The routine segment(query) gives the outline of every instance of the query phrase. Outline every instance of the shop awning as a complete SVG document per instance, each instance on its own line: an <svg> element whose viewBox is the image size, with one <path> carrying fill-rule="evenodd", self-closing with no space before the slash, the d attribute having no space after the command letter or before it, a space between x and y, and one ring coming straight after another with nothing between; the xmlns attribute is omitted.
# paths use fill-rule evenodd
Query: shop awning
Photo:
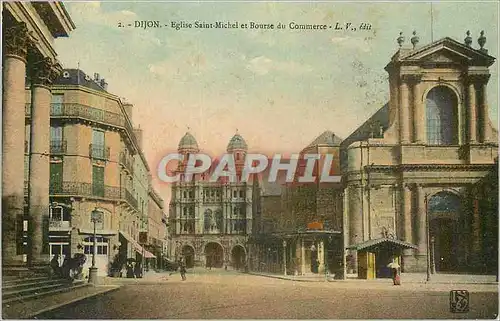
<svg viewBox="0 0 500 321"><path fill-rule="evenodd" d="M373 247L386 245L390 245L395 247L404 248L418 249L418 247L417 246L407 242L400 240L388 238L380 238L378 239L373 239L354 245L352 245L346 248L347 249L361 251L359 250L364 250L366 251Z"/></svg>
<svg viewBox="0 0 500 321"><path fill-rule="evenodd" d="M127 241L131 243L134 248L139 254L144 255L145 258L156 258L156 256L155 255L148 251L143 247L129 235L126 233L122 231L120 231L120 233Z"/></svg>

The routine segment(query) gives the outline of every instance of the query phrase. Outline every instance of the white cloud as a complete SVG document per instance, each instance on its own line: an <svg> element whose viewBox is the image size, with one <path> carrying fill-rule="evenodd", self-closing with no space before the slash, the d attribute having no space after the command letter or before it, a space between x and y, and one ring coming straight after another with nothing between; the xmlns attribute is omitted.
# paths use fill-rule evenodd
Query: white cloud
<svg viewBox="0 0 500 321"><path fill-rule="evenodd" d="M161 76L181 77L190 76L197 76L209 70L213 67L208 61L205 55L201 53L195 53L185 56L180 55L171 59L148 65L149 72L156 75Z"/></svg>
<svg viewBox="0 0 500 321"><path fill-rule="evenodd" d="M357 50L359 50L363 52L370 52L372 48L370 41L370 38L365 38L357 37L357 38L346 36L338 36L340 37L335 37L331 38L331 42L337 46L352 50L352 49Z"/></svg>
<svg viewBox="0 0 500 321"><path fill-rule="evenodd" d="M260 56L254 58L250 60L246 67L249 70L258 75L263 75L267 74L272 71L278 71L294 75L305 73L313 70L311 66L306 65L302 65L292 61L274 61L271 59L264 56Z"/></svg>
<svg viewBox="0 0 500 321"><path fill-rule="evenodd" d="M132 22L132 19L137 19L137 14L134 12L129 10L125 10L106 12L102 9L100 0L93 2L76 2L72 3L71 9L73 17L78 17L78 20L84 21L86 24L90 23L115 27L117 27L119 22L125 23L126 22Z"/></svg>

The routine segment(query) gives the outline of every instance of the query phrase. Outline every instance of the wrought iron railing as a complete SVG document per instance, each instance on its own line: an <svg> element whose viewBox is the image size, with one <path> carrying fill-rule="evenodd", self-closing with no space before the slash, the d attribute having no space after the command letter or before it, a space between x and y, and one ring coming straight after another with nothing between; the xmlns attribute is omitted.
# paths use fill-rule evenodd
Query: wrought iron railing
<svg viewBox="0 0 500 321"><path fill-rule="evenodd" d="M128 133L130 138L136 146L139 146L133 131L133 128L130 120L121 114L112 112L78 103L52 103L50 113L52 117L57 117L66 118L70 117L86 119L92 121L100 122L111 125L125 128ZM25 117L31 117L31 103L25 103Z"/></svg>
<svg viewBox="0 0 500 321"><path fill-rule="evenodd" d="M106 185L101 185L97 189L98 184L64 181L51 181L49 185L50 194L55 195L64 195L91 196L95 196L107 198L112 199L120 199L120 188ZM102 189L102 193L98 193L96 192Z"/></svg>
<svg viewBox="0 0 500 321"><path fill-rule="evenodd" d="M67 145L65 140L51 140L50 143L50 153L53 154L65 154L67 151Z"/></svg>
<svg viewBox="0 0 500 321"><path fill-rule="evenodd" d="M89 144L89 155L91 158L103 160L109 160L110 154L110 148L103 145L101 145L91 144L93 143Z"/></svg>
<svg viewBox="0 0 500 321"><path fill-rule="evenodd" d="M49 219L49 228L65 228L67 229L71 227L70 225L70 221L64 221L53 219Z"/></svg>
<svg viewBox="0 0 500 321"><path fill-rule="evenodd" d="M120 153L120 162L132 175L133 173L133 158L129 156L128 157L124 152Z"/></svg>
<svg viewBox="0 0 500 321"><path fill-rule="evenodd" d="M135 197L130 193L128 189L122 189L123 194L122 195L122 199L125 199L133 208L138 209L138 203Z"/></svg>

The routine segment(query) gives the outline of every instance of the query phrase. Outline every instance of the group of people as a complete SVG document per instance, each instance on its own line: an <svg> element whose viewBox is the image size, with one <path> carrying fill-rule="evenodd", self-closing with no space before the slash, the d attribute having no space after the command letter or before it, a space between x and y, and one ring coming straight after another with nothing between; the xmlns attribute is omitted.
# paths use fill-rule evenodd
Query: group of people
<svg viewBox="0 0 500 321"><path fill-rule="evenodd" d="M140 262L136 262L131 261L127 262L125 267L126 271L126 277L129 278L142 278L143 274L143 271L142 266Z"/></svg>
<svg viewBox="0 0 500 321"><path fill-rule="evenodd" d="M83 275L83 266L87 259L85 254L80 253L76 253L72 259L69 255L66 255L61 266L59 264L60 258L60 254L55 254L50 262L50 266L54 275L57 277L71 279L80 279Z"/></svg>

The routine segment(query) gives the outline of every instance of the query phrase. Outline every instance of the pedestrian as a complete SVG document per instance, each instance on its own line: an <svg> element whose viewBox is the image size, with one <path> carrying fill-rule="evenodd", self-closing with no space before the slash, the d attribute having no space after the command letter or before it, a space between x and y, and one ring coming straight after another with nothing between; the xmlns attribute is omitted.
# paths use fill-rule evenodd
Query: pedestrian
<svg viewBox="0 0 500 321"><path fill-rule="evenodd" d="M393 282L393 285L401 285L399 269L400 267L398 263L394 261L390 263L389 262L388 266L391 270L391 274Z"/></svg>
<svg viewBox="0 0 500 321"><path fill-rule="evenodd" d="M62 270L60 266L59 265L59 254L55 254L53 258L50 262L50 265L55 276L58 277L62 277Z"/></svg>
<svg viewBox="0 0 500 321"><path fill-rule="evenodd" d="M184 263L185 262L180 262L180 272L182 280L183 281L187 280L186 279L186 267Z"/></svg>

